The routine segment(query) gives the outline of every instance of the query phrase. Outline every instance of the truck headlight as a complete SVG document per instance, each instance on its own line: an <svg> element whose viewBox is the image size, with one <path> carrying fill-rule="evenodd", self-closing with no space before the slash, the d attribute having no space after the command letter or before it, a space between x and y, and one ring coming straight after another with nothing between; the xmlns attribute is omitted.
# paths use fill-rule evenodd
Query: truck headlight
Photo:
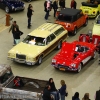
<svg viewBox="0 0 100 100"><path fill-rule="evenodd" d="M11 57L15 57L15 54L12 53L8 53L8 56Z"/></svg>
<svg viewBox="0 0 100 100"><path fill-rule="evenodd" d="M13 9L16 7L12 6L12 10Z"/></svg>
<svg viewBox="0 0 100 100"><path fill-rule="evenodd" d="M76 65L77 64L72 63L71 66L72 67L74 67L75 69Z"/></svg>
<svg viewBox="0 0 100 100"><path fill-rule="evenodd" d="M28 60L31 61L35 61L35 58L31 57L27 57Z"/></svg>
<svg viewBox="0 0 100 100"><path fill-rule="evenodd" d="M57 61L54 59L52 59L52 62L55 63Z"/></svg>

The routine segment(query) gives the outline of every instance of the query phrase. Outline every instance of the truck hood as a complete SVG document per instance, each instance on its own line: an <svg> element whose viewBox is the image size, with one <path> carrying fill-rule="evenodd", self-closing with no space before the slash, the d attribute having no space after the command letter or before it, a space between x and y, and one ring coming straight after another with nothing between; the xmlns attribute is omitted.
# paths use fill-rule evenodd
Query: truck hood
<svg viewBox="0 0 100 100"><path fill-rule="evenodd" d="M8 53L15 54L16 54L16 53L25 55L35 57L40 54L44 49L45 51L45 46L40 46L28 44L22 42L20 43L11 49Z"/></svg>
<svg viewBox="0 0 100 100"><path fill-rule="evenodd" d="M65 21L57 20L55 23L59 24L63 26L64 26L68 27L66 26L71 25L71 23Z"/></svg>
<svg viewBox="0 0 100 100"><path fill-rule="evenodd" d="M94 24L93 29L93 33L92 31L93 35L97 35L100 36L100 25L98 24Z"/></svg>

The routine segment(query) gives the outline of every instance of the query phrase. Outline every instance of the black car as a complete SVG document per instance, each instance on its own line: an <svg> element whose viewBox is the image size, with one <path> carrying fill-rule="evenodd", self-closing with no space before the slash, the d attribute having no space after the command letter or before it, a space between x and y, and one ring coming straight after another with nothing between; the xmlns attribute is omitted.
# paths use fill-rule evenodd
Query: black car
<svg viewBox="0 0 100 100"><path fill-rule="evenodd" d="M5 12L10 13L8 12L15 11L24 10L25 9L25 5L22 1L18 0L0 0L0 8L5 10Z"/></svg>
<svg viewBox="0 0 100 100"><path fill-rule="evenodd" d="M30 2L33 0L26 0L24 1Z"/></svg>

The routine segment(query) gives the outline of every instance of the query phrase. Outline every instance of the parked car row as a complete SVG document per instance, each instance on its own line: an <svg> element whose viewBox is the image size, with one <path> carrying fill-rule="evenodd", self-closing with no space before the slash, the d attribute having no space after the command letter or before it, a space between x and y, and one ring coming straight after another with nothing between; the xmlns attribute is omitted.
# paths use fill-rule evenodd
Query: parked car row
<svg viewBox="0 0 100 100"><path fill-rule="evenodd" d="M99 22L100 16L97 17L95 22L93 30L93 34L95 33L95 35L93 35L92 39L92 42L88 42L86 41L90 41L86 39L91 39L89 35L80 34L79 41L75 41L71 43L66 42L66 41L68 34L76 35L79 28L83 26L87 26L88 24L88 20L90 16L83 10L87 8L89 4L83 3L81 9L75 9L67 8L60 10L62 11L57 11L57 18L55 22L56 23L45 23L37 28L27 35L25 39L20 43L12 48L8 53L8 59L15 61L19 63L24 63L28 65L41 64L44 57L49 54L49 53L55 49L61 49L59 53L53 57L52 61L51 63L53 67L60 70L65 71L67 70L80 72L82 68L82 66L92 58L94 58L96 57L96 53L98 42L100 39L98 35L99 35L99 31L97 32L98 28L99 29L100 20ZM24 10L25 6L25 4L21 1L17 0L1 0L0 3L0 7L4 9L5 9L6 12L21 10ZM96 7L95 13L99 11L97 9ZM93 16L96 17L97 15ZM80 51L77 50L81 49L80 50Z"/></svg>

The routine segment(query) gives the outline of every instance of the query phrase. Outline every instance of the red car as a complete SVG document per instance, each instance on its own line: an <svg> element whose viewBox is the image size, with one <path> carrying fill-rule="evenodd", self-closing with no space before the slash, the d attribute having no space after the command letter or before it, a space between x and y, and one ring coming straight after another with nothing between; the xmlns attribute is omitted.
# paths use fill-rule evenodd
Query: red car
<svg viewBox="0 0 100 100"><path fill-rule="evenodd" d="M83 10L78 9L64 8L66 9L62 9L59 13L59 10L56 15L57 15L57 19L55 23L62 25L66 30L69 30L67 31L73 34L71 35L76 35L77 33L78 28L79 28L84 25L85 26L87 26L88 22L88 16L83 14L82 11Z"/></svg>
<svg viewBox="0 0 100 100"><path fill-rule="evenodd" d="M79 39L80 42L86 42L96 45L96 50L98 50L98 46L100 45L100 36L98 35L86 34L80 34Z"/></svg>
<svg viewBox="0 0 100 100"><path fill-rule="evenodd" d="M87 62L92 58L95 58L96 56L96 46L93 44L85 42L83 42L75 41L71 43L65 42L63 42L61 51L56 55L53 57L52 62L52 66L56 68L57 69L64 71L68 70L71 71L75 71L80 72L83 65Z"/></svg>

